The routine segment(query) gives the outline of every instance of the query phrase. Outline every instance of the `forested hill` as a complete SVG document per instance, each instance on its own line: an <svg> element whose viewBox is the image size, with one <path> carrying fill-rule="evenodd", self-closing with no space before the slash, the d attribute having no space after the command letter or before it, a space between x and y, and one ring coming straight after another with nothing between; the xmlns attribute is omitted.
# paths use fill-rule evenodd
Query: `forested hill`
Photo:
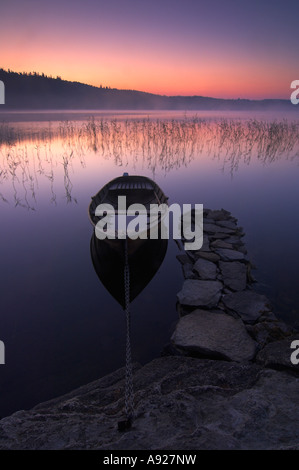
<svg viewBox="0 0 299 470"><path fill-rule="evenodd" d="M53 78L43 74L31 73L17 73L0 69L0 80L5 84L5 104L0 106L0 111L14 109L54 109L113 109L182 110L225 110L260 109L264 110L271 109L292 109L296 107L288 100L262 100L258 101L241 99L235 100L229 100L197 96L165 96L131 90L121 90L108 87L96 87L80 83L63 80L59 77Z"/></svg>

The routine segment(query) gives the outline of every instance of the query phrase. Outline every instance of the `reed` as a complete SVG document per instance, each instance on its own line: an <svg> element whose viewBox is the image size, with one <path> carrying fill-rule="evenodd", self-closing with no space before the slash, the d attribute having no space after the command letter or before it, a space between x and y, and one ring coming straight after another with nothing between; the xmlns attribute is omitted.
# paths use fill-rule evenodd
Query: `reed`
<svg viewBox="0 0 299 470"><path fill-rule="evenodd" d="M12 190L11 198L16 206L26 207L33 210L36 204L37 192L42 178L50 183L51 203L57 204L54 185L59 168L63 168L63 184L67 203L78 202L73 195L73 186L71 180L71 171L76 162L84 169L88 163L88 156L92 153L100 159L112 160L115 166L137 168L150 171L154 178L157 171L167 173L188 165L195 159L200 159L202 155L221 161L222 170L234 174L238 169L241 162L249 165L254 157L263 165L269 164L279 159L296 159L299 155L299 121L291 122L287 120L269 122L255 119L243 120L222 118L218 119L204 119L196 116L171 119L134 118L130 119L103 118L97 119L93 117L84 122L62 121L58 123L39 124L33 128L27 124L20 125L4 122L0 123L0 184L10 182ZM6 203L10 202L8 196L0 191L0 200Z"/></svg>

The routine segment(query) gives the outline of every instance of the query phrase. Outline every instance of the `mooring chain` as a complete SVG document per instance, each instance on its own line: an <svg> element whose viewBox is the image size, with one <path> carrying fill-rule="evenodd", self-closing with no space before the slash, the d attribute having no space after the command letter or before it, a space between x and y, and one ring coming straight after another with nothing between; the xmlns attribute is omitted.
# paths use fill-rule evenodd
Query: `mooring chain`
<svg viewBox="0 0 299 470"><path fill-rule="evenodd" d="M131 344L131 329L130 306L130 275L128 257L128 252L127 241L126 239L125 248L125 266L124 271L125 303L126 325L126 367L125 390L125 408L126 416L128 424L131 423L133 416L133 382L132 367Z"/></svg>

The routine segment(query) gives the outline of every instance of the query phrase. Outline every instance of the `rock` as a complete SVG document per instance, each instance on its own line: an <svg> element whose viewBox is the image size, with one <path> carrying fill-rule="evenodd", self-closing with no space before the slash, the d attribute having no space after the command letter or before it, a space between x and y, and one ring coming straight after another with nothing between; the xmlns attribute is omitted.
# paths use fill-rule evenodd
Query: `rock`
<svg viewBox="0 0 299 470"><path fill-rule="evenodd" d="M220 248L215 250L215 252L220 256L222 260L226 261L243 260L244 258L244 254L236 250L227 249L223 248Z"/></svg>
<svg viewBox="0 0 299 470"><path fill-rule="evenodd" d="M210 218L204 217L203 216L203 221L204 225L207 224L215 224L216 222L216 221Z"/></svg>
<svg viewBox="0 0 299 470"><path fill-rule="evenodd" d="M233 249L233 245L224 241L220 239L216 240L215 240L211 243L211 247L214 248L220 248Z"/></svg>
<svg viewBox="0 0 299 470"><path fill-rule="evenodd" d="M244 321L249 323L253 323L265 312L269 310L269 305L268 300L265 296L249 290L237 292L223 296L222 300L225 306L230 309L236 312Z"/></svg>
<svg viewBox="0 0 299 470"><path fill-rule="evenodd" d="M222 239L226 239L230 238L230 235L226 233L218 232L214 233L212 233L208 236L210 236L210 239L215 240Z"/></svg>
<svg viewBox="0 0 299 470"><path fill-rule="evenodd" d="M298 346L294 349L290 348L293 341L298 341L299 345L299 333L286 339L269 343L259 352L256 358L257 363L261 364L266 367L276 368L281 369L281 368L294 369L299 372L299 364L296 365L291 362L291 356L295 351L298 347ZM297 354L297 359L299 359L299 354Z"/></svg>
<svg viewBox="0 0 299 470"><path fill-rule="evenodd" d="M277 322L278 320L277 316L271 311L267 311L259 318L259 322Z"/></svg>
<svg viewBox="0 0 299 470"><path fill-rule="evenodd" d="M240 236L237 236L227 237L225 241L228 243L232 244L233 245L238 245L236 246L244 245L242 240L241 238L241 234L238 235Z"/></svg>
<svg viewBox="0 0 299 470"><path fill-rule="evenodd" d="M222 283L218 281L204 280L191 280L187 279L184 283L181 291L177 295L178 300L182 305L199 306L197 307L203 306L211 308L216 306L221 296L222 287Z"/></svg>
<svg viewBox="0 0 299 470"><path fill-rule="evenodd" d="M186 254L189 258L189 264L190 262L193 263L196 261L197 257L195 255L195 251L191 250L186 250L185 252Z"/></svg>
<svg viewBox="0 0 299 470"><path fill-rule="evenodd" d="M234 231L238 229L237 225L234 221L230 220L219 220L221 221L216 221L216 224L222 227L228 228L234 230Z"/></svg>
<svg viewBox="0 0 299 470"><path fill-rule="evenodd" d="M211 252L206 252L198 251L196 252L200 258L205 259L209 261L216 262L219 260L220 260L220 256L215 253Z"/></svg>
<svg viewBox="0 0 299 470"><path fill-rule="evenodd" d="M177 300L176 305L176 310L178 314L179 317L184 316L189 314L194 310L194 306L181 305Z"/></svg>
<svg viewBox="0 0 299 470"><path fill-rule="evenodd" d="M232 292L232 290L228 288L224 287L223 292L223 294L231 294ZM240 317L238 316L237 316L238 318Z"/></svg>
<svg viewBox="0 0 299 470"><path fill-rule="evenodd" d="M207 234L203 234L203 242L202 247L198 250L194 251L195 254L198 254L200 252L210 252L210 249L209 238Z"/></svg>
<svg viewBox="0 0 299 470"><path fill-rule="evenodd" d="M180 356L180 357L184 356L184 357L188 356L188 352L178 348L172 343L170 342L164 346L161 352L161 357L168 356Z"/></svg>
<svg viewBox="0 0 299 470"><path fill-rule="evenodd" d="M252 273L252 270L255 269L254 265L249 261L247 264L247 280L249 284L251 284L255 282L256 282L256 280Z"/></svg>
<svg viewBox="0 0 299 470"><path fill-rule="evenodd" d="M235 248L237 249L235 250L239 251L244 254L247 254L247 250L244 245L241 245Z"/></svg>
<svg viewBox="0 0 299 470"><path fill-rule="evenodd" d="M182 266L183 271L184 279L196 279L197 277L196 275L193 271L193 265L189 263L187 263L183 265Z"/></svg>
<svg viewBox="0 0 299 470"><path fill-rule="evenodd" d="M220 357L238 362L251 360L254 356L257 347L248 334L241 319L236 319L226 314L220 313L216 315L208 311L200 310L196 310L185 317L180 318L175 331L172 337L172 340L176 347L193 352L195 352L212 357Z"/></svg>
<svg viewBox="0 0 299 470"><path fill-rule="evenodd" d="M193 267L193 270L197 272L201 280L202 279L208 279L212 280L216 279L217 272L217 268L215 264L212 262L205 259L199 258L196 262Z"/></svg>
<svg viewBox="0 0 299 470"><path fill-rule="evenodd" d="M276 319L276 321L261 321L262 317L261 315L258 323L251 325L247 325L247 331L255 341L259 344L260 348L262 348L270 342L277 341L284 339L289 336L293 333L292 329L282 322L281 322Z"/></svg>
<svg viewBox="0 0 299 470"><path fill-rule="evenodd" d="M190 264L190 259L187 254L178 254L180 255L176 255L176 257L178 260L182 265L186 264Z"/></svg>
<svg viewBox="0 0 299 470"><path fill-rule="evenodd" d="M210 251L209 238L206 234L203 234L203 244L201 248L200 247L200 251L208 252Z"/></svg>
<svg viewBox="0 0 299 470"><path fill-rule="evenodd" d="M298 390L298 378L286 372L268 369L263 370L261 366L253 363L241 363L183 357L161 357L136 370L134 375L135 409L133 427L123 434L117 431L117 422L123 418L124 394L124 369L91 383L63 396L39 405L31 410L18 412L0 421L0 448L7 450L86 449L95 450L142 450L146 449L169 450L254 450L298 448L299 397Z"/></svg>
<svg viewBox="0 0 299 470"><path fill-rule="evenodd" d="M220 228L218 225L214 224L210 224L204 223L203 226L203 231L208 233L212 233L214 234L220 232L221 232L224 234L232 234L236 231L234 230L223 227Z"/></svg>
<svg viewBox="0 0 299 470"><path fill-rule="evenodd" d="M219 266L223 276L224 285L235 291L240 291L246 289L247 279L247 268L245 264L237 261L233 262L227 262L219 261Z"/></svg>

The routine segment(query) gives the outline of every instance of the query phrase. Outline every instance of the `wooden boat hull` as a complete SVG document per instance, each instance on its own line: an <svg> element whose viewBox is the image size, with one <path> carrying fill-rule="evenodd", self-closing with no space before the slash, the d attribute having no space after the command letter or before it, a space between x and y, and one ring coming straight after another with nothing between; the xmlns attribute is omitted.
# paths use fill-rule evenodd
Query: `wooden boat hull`
<svg viewBox="0 0 299 470"><path fill-rule="evenodd" d="M145 228L147 239L138 238L132 241L128 236L125 240L118 238L117 228L113 234L113 238L98 239L96 235L97 231L94 231L90 245L91 256L94 268L100 280L113 297L125 308L124 272L125 268L125 247L127 247L130 281L130 301L131 303L150 281L156 273L164 259L167 250L168 240L162 239L150 239L150 227L148 223ZM117 217L118 214L118 196L126 196L126 211L131 204L139 203L144 206L148 216L151 204L162 205L167 205L168 198L154 181L144 176L130 176L126 174L124 176L116 178L108 183L93 197L89 206L89 218L95 228L101 218L95 214L97 207L101 204L109 204ZM162 216L158 216L156 223L159 232Z"/></svg>
<svg viewBox="0 0 299 470"><path fill-rule="evenodd" d="M125 267L124 246L125 240L115 240L114 247L106 240L100 240L93 234L90 245L91 256L94 268L99 278L105 287L109 292L119 303L124 309L125 306L124 271ZM130 279L130 303L143 291L143 289L147 286L158 270L162 263L167 252L168 240L160 240L162 239L152 240L144 240L136 247L137 240L128 240L128 255ZM119 246L115 249L117 242Z"/></svg>

